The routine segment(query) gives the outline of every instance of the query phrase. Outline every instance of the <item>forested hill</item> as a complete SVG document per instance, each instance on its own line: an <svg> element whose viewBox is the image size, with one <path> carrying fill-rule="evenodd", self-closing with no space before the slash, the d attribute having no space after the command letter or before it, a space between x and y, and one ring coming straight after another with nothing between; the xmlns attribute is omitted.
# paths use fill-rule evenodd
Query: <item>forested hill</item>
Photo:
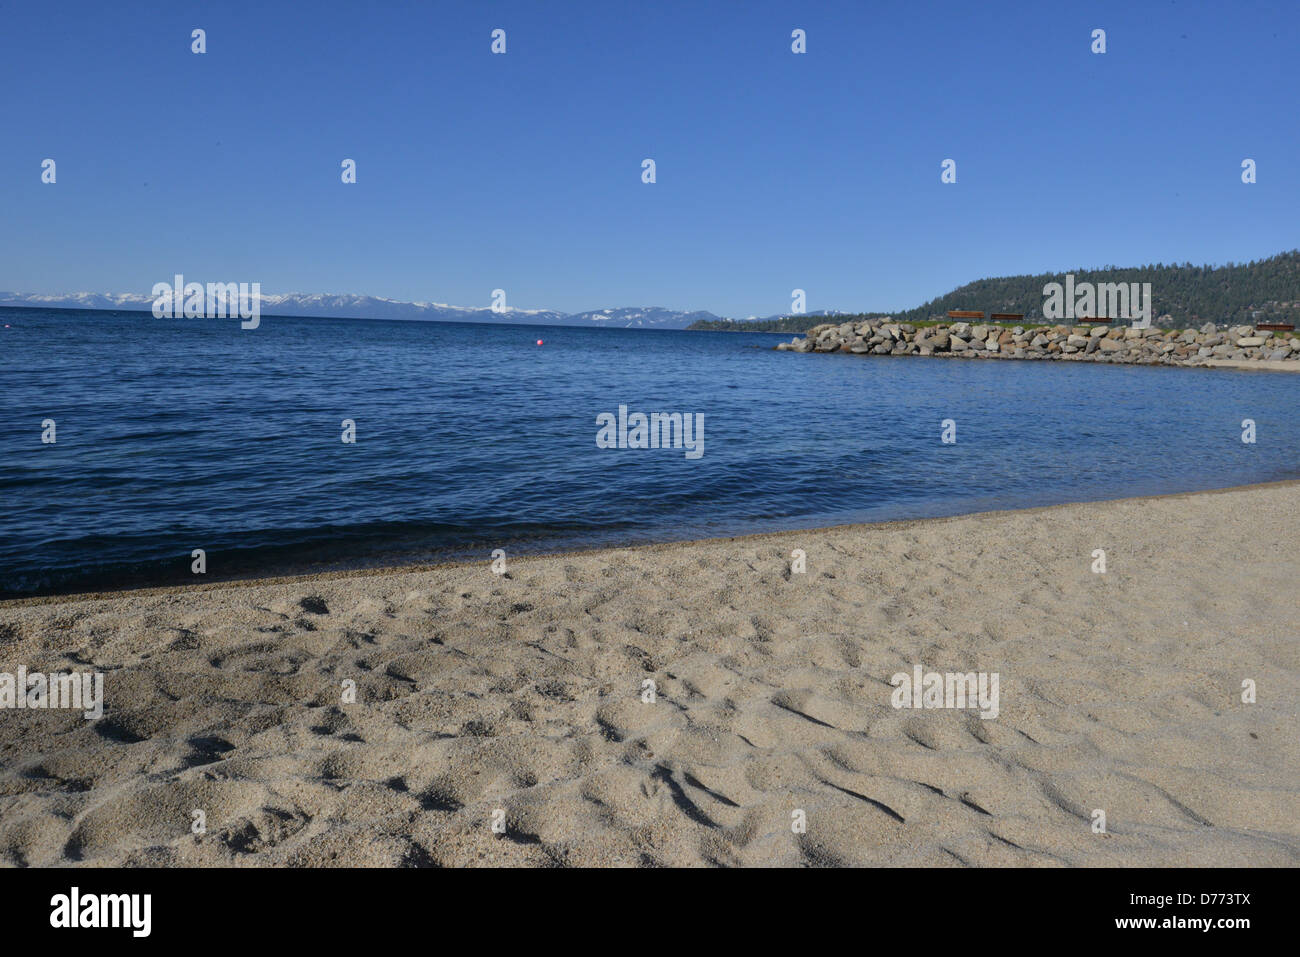
<svg viewBox="0 0 1300 957"><path fill-rule="evenodd" d="M1132 268L1109 267L1097 270L1073 270L1075 282L1151 283L1153 320L1162 325L1191 328L1210 321L1219 324L1250 324L1257 321L1297 321L1300 317L1300 249L1245 264L1229 263L1220 267L1158 264ZM949 310L1023 313L1027 322L1043 321L1044 285L1052 282L1065 283L1065 273L1047 273L976 280L911 310L890 314L900 323L944 318ZM693 323L688 329L801 332L835 317L795 315L756 322L721 320ZM864 317L879 316L883 313L864 313Z"/></svg>

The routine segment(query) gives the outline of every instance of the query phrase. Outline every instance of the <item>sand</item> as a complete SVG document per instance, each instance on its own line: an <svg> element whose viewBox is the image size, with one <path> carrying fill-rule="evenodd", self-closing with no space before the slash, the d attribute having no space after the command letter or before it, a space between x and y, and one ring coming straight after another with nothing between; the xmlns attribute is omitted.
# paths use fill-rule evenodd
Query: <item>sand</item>
<svg viewBox="0 0 1300 957"><path fill-rule="evenodd" d="M901 865L905 866L1294 865L1300 862L1300 651L1296 628L1300 549L1300 482L1207 493L510 560L504 577L483 563L12 603L0 606L0 668L103 670L108 710L98 722L67 711L0 710L0 859L12 865ZM991 720L970 709L894 709L891 675L923 668L1000 674L1000 710ZM791 573L791 550L806 551L807 572ZM1242 703L1243 679L1257 683L1257 703ZM356 682L357 703L341 703L344 680ZM1092 572L1097 548L1106 550L1107 572ZM641 700L646 678L658 686L653 704ZM1106 812L1105 833L1094 831L1095 810Z"/></svg>
<svg viewBox="0 0 1300 957"><path fill-rule="evenodd" d="M1203 364L1212 368L1223 368L1264 371L1300 372L1300 362L1276 360L1207 359Z"/></svg>

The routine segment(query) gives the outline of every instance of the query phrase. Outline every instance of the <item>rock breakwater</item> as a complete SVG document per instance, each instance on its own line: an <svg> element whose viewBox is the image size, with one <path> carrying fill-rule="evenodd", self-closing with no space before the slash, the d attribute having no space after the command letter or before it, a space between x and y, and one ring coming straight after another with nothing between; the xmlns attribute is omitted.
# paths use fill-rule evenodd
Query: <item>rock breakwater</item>
<svg viewBox="0 0 1300 957"><path fill-rule="evenodd" d="M1262 368L1300 368L1300 337L1293 331L1258 330L1250 326L1219 327L1210 322L1198 329L1135 328L1117 325L1042 326L986 324L957 322L935 325L896 323L888 318L816 325L803 337L775 346L781 351L878 355L1107 362L1128 364L1206 366L1266 363Z"/></svg>

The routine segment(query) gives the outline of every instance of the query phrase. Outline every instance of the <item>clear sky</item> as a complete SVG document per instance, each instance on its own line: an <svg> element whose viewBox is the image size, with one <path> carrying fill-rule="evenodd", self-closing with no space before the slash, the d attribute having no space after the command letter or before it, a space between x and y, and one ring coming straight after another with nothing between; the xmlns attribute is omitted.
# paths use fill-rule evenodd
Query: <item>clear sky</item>
<svg viewBox="0 0 1300 957"><path fill-rule="evenodd" d="M902 310L979 277L1149 262L1243 262L1300 246L1300 2L1094 2L775 3L752 0L549 2L24 2L0 0L0 289L31 293L142 292L180 271L194 281L260 281L264 292L352 293L483 306L503 287L509 306L565 310L653 305L741 316L788 312L792 288L806 289L808 309ZM340 183L342 159L357 160L357 184ZM507 54L490 53L492 29L506 30ZM940 183L942 160L957 161L957 184ZM191 54L192 29L206 29L207 53ZM1242 159L1256 160L1258 183L1241 183ZM56 159L57 183L41 183L42 159ZM657 183L641 183L642 159L656 160ZM793 29L806 30L807 54L791 53ZM1106 54L1090 52L1095 28L1106 30Z"/></svg>

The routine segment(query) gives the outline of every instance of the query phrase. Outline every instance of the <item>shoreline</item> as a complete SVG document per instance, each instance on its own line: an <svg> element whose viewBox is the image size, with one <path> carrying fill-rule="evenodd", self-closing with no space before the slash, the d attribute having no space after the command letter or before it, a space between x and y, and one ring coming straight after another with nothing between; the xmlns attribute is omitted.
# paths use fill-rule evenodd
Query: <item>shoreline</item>
<svg viewBox="0 0 1300 957"><path fill-rule="evenodd" d="M103 675L102 717L42 707L0 712L0 866L175 866L1300 866L1300 653L1295 638L1300 480L1219 490L521 558L496 575L485 562L133 592L9 605L0 610L0 637L11 672ZM898 675L976 674L996 698L975 706L897 703ZM204 811L205 831L191 831L194 809Z"/></svg>
<svg viewBox="0 0 1300 957"><path fill-rule="evenodd" d="M1087 499L1021 508L993 509L943 516L811 526L760 532L612 546L605 545L518 553L509 557L509 565L577 557L588 558L631 551L660 551L730 543L738 546L768 544L774 539L803 534L816 535L834 532L902 531L925 525L1009 515L1031 515L1054 510L1096 505L1174 500L1203 495L1219 495L1250 490L1300 486L1300 479L1286 479L1269 482L1162 494L1100 499ZM483 568L490 564L490 558L402 563L249 576L183 584L146 585L96 591L56 593L26 597L0 597L0 610L77 601L100 601L141 596L184 595L222 589L332 581Z"/></svg>
<svg viewBox="0 0 1300 957"><path fill-rule="evenodd" d="M103 717L32 707L0 713L0 865L166 866L1300 866L1300 653L1295 645L1295 582L1300 575L1300 480L1220 490L522 558L497 576L486 562L167 589L6 605L0 612L0 638L11 671L103 674ZM991 708L895 704L895 678L918 670L990 676ZM205 811L206 831L191 831L193 809Z"/></svg>

